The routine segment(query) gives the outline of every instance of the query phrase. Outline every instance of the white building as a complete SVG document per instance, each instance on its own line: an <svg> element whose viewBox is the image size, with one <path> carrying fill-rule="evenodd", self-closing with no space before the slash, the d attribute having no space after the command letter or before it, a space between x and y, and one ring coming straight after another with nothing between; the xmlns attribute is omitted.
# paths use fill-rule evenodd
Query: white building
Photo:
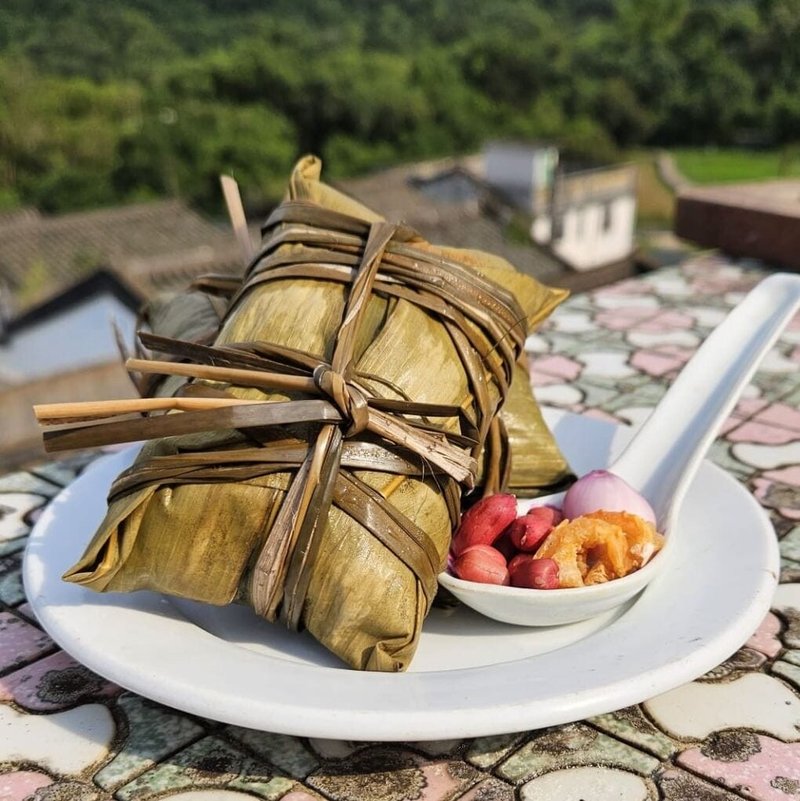
<svg viewBox="0 0 800 801"><path fill-rule="evenodd" d="M632 165L618 165L588 169L571 169L567 166L559 166L558 149L548 145L509 143L492 143L484 151L484 179L532 216L531 235L535 242L548 247L569 266L580 272L624 261L632 256L635 247L636 195L636 168Z"/></svg>
<svg viewBox="0 0 800 801"><path fill-rule="evenodd" d="M6 323L0 331L0 369L8 384L18 384L86 367L121 360L115 330L127 342L133 342L137 311L143 300L110 271L98 270L74 286Z"/></svg>

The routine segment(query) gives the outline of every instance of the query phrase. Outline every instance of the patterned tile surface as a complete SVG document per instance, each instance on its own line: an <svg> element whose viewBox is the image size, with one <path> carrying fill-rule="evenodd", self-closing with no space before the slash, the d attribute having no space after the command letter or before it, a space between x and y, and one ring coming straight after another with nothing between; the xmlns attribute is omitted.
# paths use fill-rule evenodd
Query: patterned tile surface
<svg viewBox="0 0 800 801"><path fill-rule="evenodd" d="M769 513L780 541L784 573L770 613L744 647L704 676L642 704L569 725L468 740L383 744L307 739L238 728L195 718L122 690L64 655L35 622L20 580L20 565L28 530L49 500L92 460L86 454L0 477L0 801L75 799L103 801L243 801L254 798L287 801L605 801L738 801L789 801L800 796L800 321L796 319L769 355L725 425L712 457L741 480ZM633 424L643 419L705 336L765 273L762 267L706 253L683 264L570 298L528 342L534 386L540 402L610 420Z"/></svg>

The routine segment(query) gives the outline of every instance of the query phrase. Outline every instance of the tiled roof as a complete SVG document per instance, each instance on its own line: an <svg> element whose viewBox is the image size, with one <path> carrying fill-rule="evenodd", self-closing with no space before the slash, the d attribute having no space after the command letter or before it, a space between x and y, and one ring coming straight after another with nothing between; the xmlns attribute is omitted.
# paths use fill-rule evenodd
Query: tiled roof
<svg viewBox="0 0 800 801"><path fill-rule="evenodd" d="M434 244L482 250L505 258L518 269L543 281L559 281L568 270L557 258L533 242L522 242L509 235L509 222L518 213L484 182L469 160L460 161L448 159L439 161L387 169L365 177L338 182L336 187L390 220L405 222ZM449 201L437 199L423 189L426 183L444 180L448 175L471 180L475 189L474 198Z"/></svg>
<svg viewBox="0 0 800 801"><path fill-rule="evenodd" d="M28 210L0 215L0 281L10 292L17 313L70 285L99 266L114 269L146 295L171 286L183 286L188 278L207 271L233 271L241 268L235 241L229 229L215 225L177 200L166 200L94 211L73 213L50 217Z"/></svg>
<svg viewBox="0 0 800 801"><path fill-rule="evenodd" d="M164 200L100 210L48 216L31 209L0 213L0 303L6 316L15 316L57 294L101 266L114 271L146 298L164 290L180 290L198 275L208 272L239 272L242 268L235 238L227 225L216 225L177 200ZM391 220L404 221L433 243L482 250L504 257L517 268L546 282L562 285L571 272L555 255L527 239L526 222L515 209L482 179L480 157L433 161L389 169L368 176L340 182L339 188ZM256 227L251 225L251 235L256 243L260 237ZM519 228L516 236L510 234L511 222Z"/></svg>

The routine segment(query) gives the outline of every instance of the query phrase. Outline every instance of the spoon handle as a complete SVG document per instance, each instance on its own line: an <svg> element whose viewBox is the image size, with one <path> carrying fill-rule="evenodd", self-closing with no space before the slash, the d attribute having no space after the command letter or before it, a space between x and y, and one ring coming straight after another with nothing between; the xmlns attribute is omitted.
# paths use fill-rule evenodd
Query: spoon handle
<svg viewBox="0 0 800 801"><path fill-rule="evenodd" d="M660 530L670 529L671 516L675 513L705 454L760 362L775 342L800 305L800 275L775 273L760 282L712 332L682 370L666 394L610 469L640 491L650 502L656 513Z"/></svg>

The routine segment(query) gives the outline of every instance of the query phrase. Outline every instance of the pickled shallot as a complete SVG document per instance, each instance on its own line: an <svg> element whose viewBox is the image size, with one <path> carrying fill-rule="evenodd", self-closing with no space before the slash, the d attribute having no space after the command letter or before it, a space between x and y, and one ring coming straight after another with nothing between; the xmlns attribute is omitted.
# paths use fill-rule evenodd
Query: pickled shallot
<svg viewBox="0 0 800 801"><path fill-rule="evenodd" d="M572 519L600 510L635 514L655 525L656 515L648 501L624 480L612 472L598 469L590 472L578 479L566 492L563 503L563 511L565 516Z"/></svg>

